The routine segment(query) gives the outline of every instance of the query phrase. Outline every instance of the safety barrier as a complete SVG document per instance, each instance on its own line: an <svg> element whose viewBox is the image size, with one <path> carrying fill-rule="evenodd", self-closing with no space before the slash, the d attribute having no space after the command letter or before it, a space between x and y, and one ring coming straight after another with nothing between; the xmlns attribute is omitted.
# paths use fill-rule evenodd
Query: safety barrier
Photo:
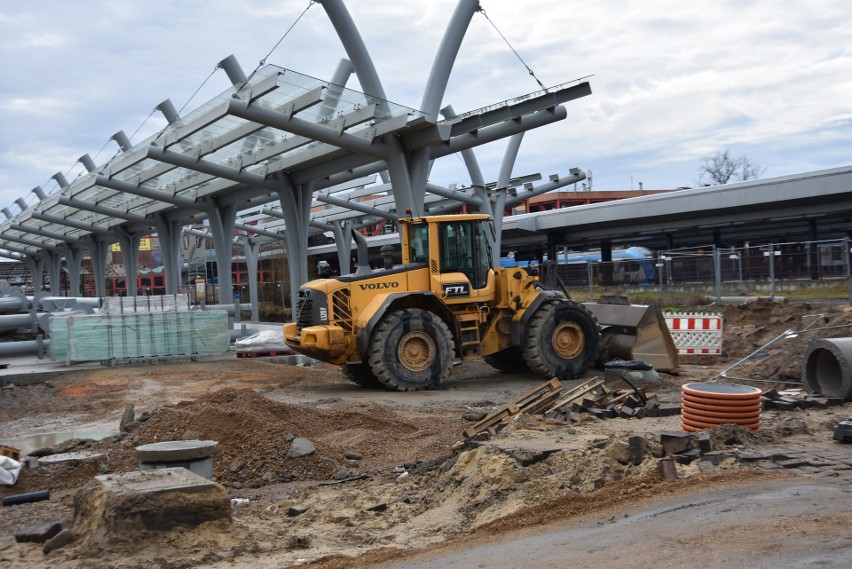
<svg viewBox="0 0 852 569"><path fill-rule="evenodd" d="M686 313L665 313L664 317L673 339L674 343L678 350L678 354L689 355L705 354L712 355L721 355L723 342L723 318L721 314Z"/></svg>

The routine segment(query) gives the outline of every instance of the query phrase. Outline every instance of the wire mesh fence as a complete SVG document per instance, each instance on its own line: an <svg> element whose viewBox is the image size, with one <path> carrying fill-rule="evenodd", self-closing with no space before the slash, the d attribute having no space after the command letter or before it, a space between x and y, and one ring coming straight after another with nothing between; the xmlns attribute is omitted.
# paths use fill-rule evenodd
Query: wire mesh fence
<svg viewBox="0 0 852 569"><path fill-rule="evenodd" d="M575 297L594 299L606 294L626 291L656 293L662 296L693 293L706 296L739 295L761 295L774 296L786 291L808 288L820 289L835 297L852 302L852 279L850 275L850 239L788 243L776 243L739 247L702 247L659 251L641 250L641 254L606 262L588 259L572 261L563 257L557 265L557 274Z"/></svg>

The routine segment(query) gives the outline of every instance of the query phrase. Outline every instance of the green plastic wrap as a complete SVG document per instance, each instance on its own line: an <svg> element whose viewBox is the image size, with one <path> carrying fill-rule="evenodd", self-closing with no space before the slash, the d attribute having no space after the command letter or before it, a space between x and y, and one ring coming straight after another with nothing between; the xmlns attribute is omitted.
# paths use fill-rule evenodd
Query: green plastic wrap
<svg viewBox="0 0 852 569"><path fill-rule="evenodd" d="M75 315L52 317L50 325L51 335L50 354L52 359L69 363L98 360L117 360L228 352L229 346L228 314L224 311L163 311L125 314L115 314Z"/></svg>

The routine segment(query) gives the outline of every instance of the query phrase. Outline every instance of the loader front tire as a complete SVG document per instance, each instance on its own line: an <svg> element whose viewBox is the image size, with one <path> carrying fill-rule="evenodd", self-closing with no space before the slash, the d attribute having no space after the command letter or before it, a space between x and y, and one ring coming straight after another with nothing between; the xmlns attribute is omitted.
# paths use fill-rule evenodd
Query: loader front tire
<svg viewBox="0 0 852 569"><path fill-rule="evenodd" d="M484 361L492 367L504 373L513 374L522 373L529 370L529 366L524 359L520 348L514 346L484 357Z"/></svg>
<svg viewBox="0 0 852 569"><path fill-rule="evenodd" d="M368 363L362 363L358 364L345 364L340 367L347 379L360 386L366 388L374 389L383 387L374 374Z"/></svg>
<svg viewBox="0 0 852 569"><path fill-rule="evenodd" d="M453 354L452 336L447 326L437 315L425 310L413 308L389 312L376 327L370 342L369 355L369 364L378 381L388 388L400 391L408 391L428 389L439 384L448 376Z"/></svg>
<svg viewBox="0 0 852 569"><path fill-rule="evenodd" d="M541 306L532 317L527 330L526 339L522 347L523 357L530 369L548 378L556 378L560 380L568 380L576 378L584 374L596 359L599 345L600 330L596 318L585 306L572 300L547 303Z"/></svg>

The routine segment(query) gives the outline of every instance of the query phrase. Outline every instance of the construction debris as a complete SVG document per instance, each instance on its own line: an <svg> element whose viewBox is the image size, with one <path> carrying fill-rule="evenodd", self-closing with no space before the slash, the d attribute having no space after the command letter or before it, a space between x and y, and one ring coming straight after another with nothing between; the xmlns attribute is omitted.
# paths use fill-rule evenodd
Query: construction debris
<svg viewBox="0 0 852 569"><path fill-rule="evenodd" d="M643 389L637 387L627 390L614 390L605 386L603 378L595 377L567 391L558 380L554 379L527 393L517 400L496 410L466 429L463 434L469 439L486 440L494 436L506 419L519 414L543 414L548 418L572 422L577 420L577 415L584 413L589 414L599 419L658 417L680 415L681 404L673 403L658 403L655 396L647 397Z"/></svg>
<svg viewBox="0 0 852 569"><path fill-rule="evenodd" d="M521 397L515 401L493 412L464 431L464 435L468 438L473 438L480 433L501 423L506 418L522 413L533 413L549 408L548 404L555 400L563 390L560 380L552 379Z"/></svg>

